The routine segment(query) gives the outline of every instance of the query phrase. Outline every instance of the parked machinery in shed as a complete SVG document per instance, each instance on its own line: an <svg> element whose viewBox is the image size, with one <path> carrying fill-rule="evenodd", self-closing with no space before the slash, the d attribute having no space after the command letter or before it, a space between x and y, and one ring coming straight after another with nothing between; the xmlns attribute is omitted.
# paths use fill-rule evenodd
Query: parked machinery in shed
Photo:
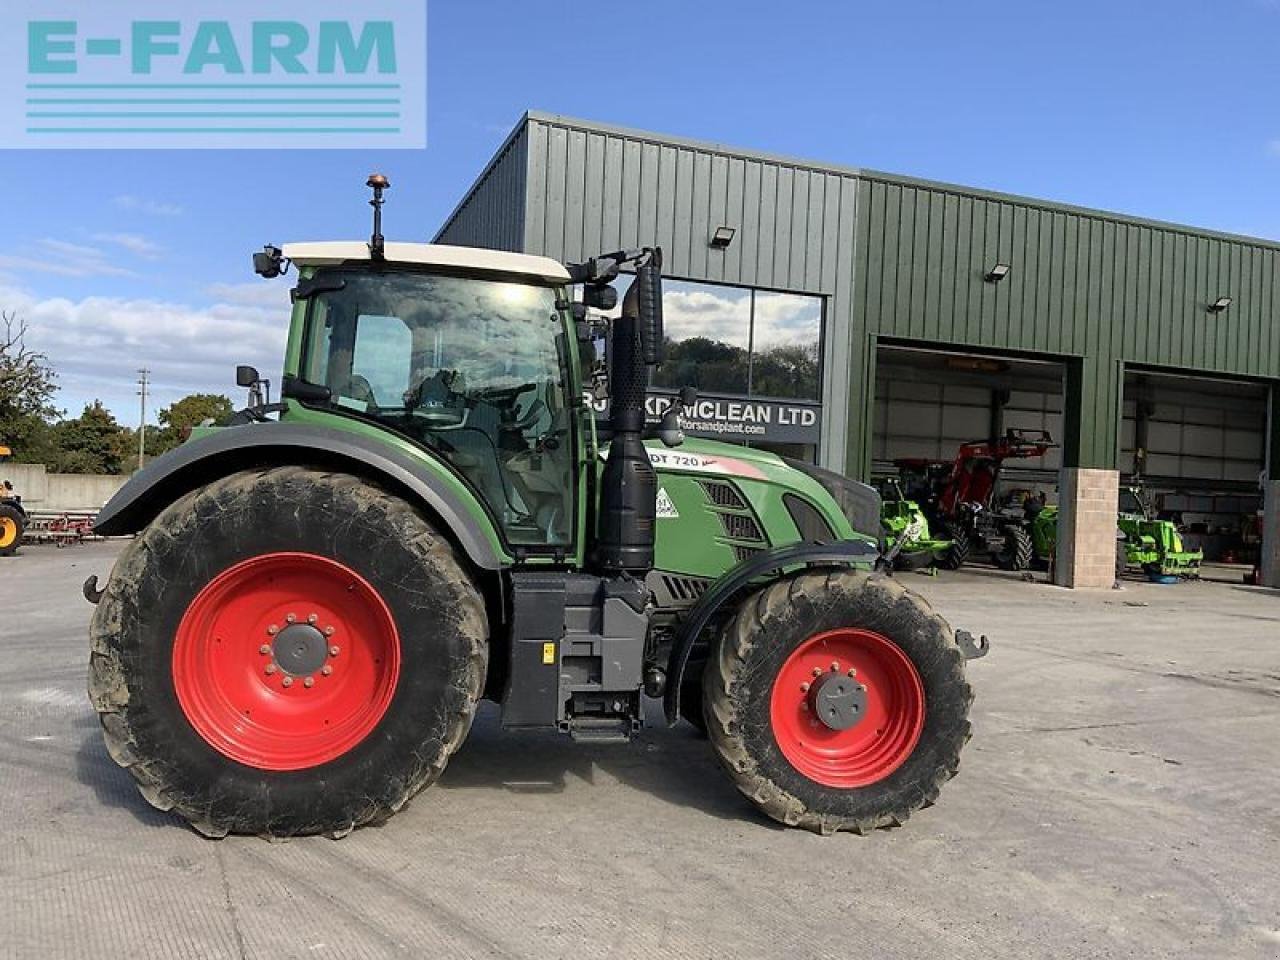
<svg viewBox="0 0 1280 960"><path fill-rule="evenodd" d="M1034 554L1027 512L1019 507L1011 510L992 509L1002 465L1008 460L1041 457L1055 445L1047 431L1010 429L996 441L973 441L961 445L953 462L912 458L895 459L905 494L920 504L933 529L952 542L949 550L942 556L941 565L948 569L959 569L975 552L989 555L992 562L1006 570L1023 570L1030 566Z"/></svg>
<svg viewBox="0 0 1280 960"><path fill-rule="evenodd" d="M891 477L876 481L876 487L881 497L881 524L886 544L892 556L893 568L903 570L918 570L935 566L945 558L952 546L952 541L933 537L927 516L918 503L906 497L899 479Z"/></svg>
<svg viewBox="0 0 1280 960"><path fill-rule="evenodd" d="M1116 566L1117 580L1131 570L1139 570L1151 580L1199 578L1203 556L1202 550L1186 550L1177 526L1172 520L1157 518L1141 481L1122 488L1120 510L1117 517ZM1032 536L1037 558L1048 562L1056 552L1058 507L1044 507L1032 522Z"/></svg>
<svg viewBox="0 0 1280 960"><path fill-rule="evenodd" d="M873 490L826 471L722 443L682 442L677 404L655 428L646 424L643 401L649 370L662 360L661 251L649 248L613 253L573 265L514 253L383 241L380 212L386 179L374 176L374 235L368 243L297 244L256 254L255 269L266 278L298 270L281 402L245 410L235 426L206 429L138 474L102 511L98 532L138 535L123 551L104 590L86 581L94 612L89 687L112 756L132 773L148 802L186 817L203 834L340 834L388 818L439 775L467 734L480 698L498 701L504 729L560 731L581 741L626 741L643 723L645 697L663 698L668 723L692 714L738 788L772 818L823 833L898 825L932 800L955 771L970 729L965 660L987 650L890 578L876 573L878 503ZM612 400L608 420L599 424L585 402L579 356L600 335L609 345L600 377ZM590 315L617 305L612 282L624 266L636 275L615 321Z"/></svg>
<svg viewBox="0 0 1280 960"><path fill-rule="evenodd" d="M0 479L0 557L11 556L16 552L22 541L26 528L28 517L20 497L15 494L11 482L6 479ZM0 464L11 458L11 451L9 447L0 444Z"/></svg>

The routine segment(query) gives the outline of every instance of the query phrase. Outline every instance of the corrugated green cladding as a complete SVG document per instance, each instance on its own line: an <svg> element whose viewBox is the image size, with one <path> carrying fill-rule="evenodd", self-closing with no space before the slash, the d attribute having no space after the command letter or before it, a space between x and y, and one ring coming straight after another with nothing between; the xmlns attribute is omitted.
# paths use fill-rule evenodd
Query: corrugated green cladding
<svg viewBox="0 0 1280 960"><path fill-rule="evenodd" d="M860 179L855 323L864 326L868 351L875 336L1046 354L1068 359L1068 425L1079 423L1080 436L1068 438L1068 461L1082 466L1115 467L1124 364L1134 364L1265 378L1280 378L1280 336L1276 332L1280 250L1274 245L1000 196L981 194L864 173ZM1012 266L1008 276L996 285L983 278L998 261ZM871 438L854 425L850 448L867 450ZM1207 306L1223 294L1234 299L1228 311L1213 315Z"/></svg>
<svg viewBox="0 0 1280 960"><path fill-rule="evenodd" d="M524 253L524 226L527 173L527 136L523 125L510 135L446 222L440 233L448 233L447 239L438 238L438 242L464 246L476 246Z"/></svg>
<svg viewBox="0 0 1280 960"><path fill-rule="evenodd" d="M1065 440L1069 465L1115 467L1124 364L1270 379L1280 378L1279 245L972 189L801 161L544 114L528 114L438 236L439 241L525 250L571 261L621 247L658 243L666 251L666 274L684 279L745 285L825 296L823 463L865 478L870 466L876 344L881 340L1009 351L1059 359L1067 364L1067 424L1078 427ZM737 228L728 251L711 250L707 240L720 224ZM982 278L997 261L1012 266L1004 282L988 285ZM1234 301L1225 313L1209 314L1207 304L1224 294Z"/></svg>

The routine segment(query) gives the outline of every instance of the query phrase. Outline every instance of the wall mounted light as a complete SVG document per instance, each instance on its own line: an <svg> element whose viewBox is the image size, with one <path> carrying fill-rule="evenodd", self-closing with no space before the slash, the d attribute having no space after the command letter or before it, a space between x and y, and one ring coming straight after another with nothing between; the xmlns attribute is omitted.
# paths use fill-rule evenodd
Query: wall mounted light
<svg viewBox="0 0 1280 960"><path fill-rule="evenodd" d="M732 242L736 232L734 228L727 226L721 226L716 228L710 240L709 244L711 248L719 250L724 250L728 248Z"/></svg>
<svg viewBox="0 0 1280 960"><path fill-rule="evenodd" d="M1002 263L996 263L984 277L985 281L991 283L998 283L1004 279L1009 273L1011 269L1010 265Z"/></svg>
<svg viewBox="0 0 1280 960"><path fill-rule="evenodd" d="M1224 311L1232 304L1232 298L1228 296L1219 296L1215 301L1208 305L1208 312L1216 314Z"/></svg>

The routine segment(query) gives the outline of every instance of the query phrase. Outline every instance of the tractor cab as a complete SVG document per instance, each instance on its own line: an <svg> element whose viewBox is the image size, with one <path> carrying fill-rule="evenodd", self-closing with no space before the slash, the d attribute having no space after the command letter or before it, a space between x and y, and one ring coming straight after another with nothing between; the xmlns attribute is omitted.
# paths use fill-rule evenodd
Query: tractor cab
<svg viewBox="0 0 1280 960"><path fill-rule="evenodd" d="M566 329L565 269L551 260L504 253L470 256L464 266L453 249L422 244L386 244L377 258L361 243L308 243L286 246L281 253L301 272L295 299L298 306L296 368L284 378L285 420L323 413L389 432L435 455L457 473L485 505L510 545L531 548L569 546L574 533L574 496L579 435L574 345Z"/></svg>

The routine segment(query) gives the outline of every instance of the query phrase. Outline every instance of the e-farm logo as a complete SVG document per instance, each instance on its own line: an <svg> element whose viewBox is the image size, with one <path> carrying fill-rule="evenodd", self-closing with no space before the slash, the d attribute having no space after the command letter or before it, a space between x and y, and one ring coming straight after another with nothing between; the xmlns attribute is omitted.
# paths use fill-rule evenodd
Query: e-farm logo
<svg viewBox="0 0 1280 960"><path fill-rule="evenodd" d="M307 148L424 147L426 124L426 0L279 0L268 7L243 0L88 4L67 2L7 5L0 22L0 80L8 90L0 103L0 146L22 148Z"/></svg>

